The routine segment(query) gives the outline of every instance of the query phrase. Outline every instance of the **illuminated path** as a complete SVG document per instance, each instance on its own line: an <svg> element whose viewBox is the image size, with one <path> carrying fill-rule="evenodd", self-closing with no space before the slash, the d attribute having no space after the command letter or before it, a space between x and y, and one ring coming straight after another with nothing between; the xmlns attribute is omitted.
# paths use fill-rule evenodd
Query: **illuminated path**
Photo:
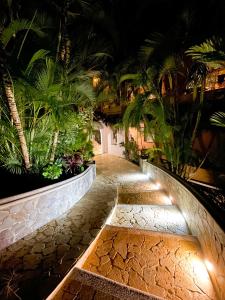
<svg viewBox="0 0 225 300"><path fill-rule="evenodd" d="M211 281L202 259L202 253L197 239L190 235L187 225L180 211L171 202L165 191L160 190L160 185L149 181L147 177L141 173L136 166L129 164L129 168L124 168L125 161L114 157L104 156L98 156L97 165L104 174L107 181L118 185L117 203L105 226L86 252L48 299L61 300L67 299L94 300L162 299L181 300L191 299L200 300L216 299Z"/></svg>

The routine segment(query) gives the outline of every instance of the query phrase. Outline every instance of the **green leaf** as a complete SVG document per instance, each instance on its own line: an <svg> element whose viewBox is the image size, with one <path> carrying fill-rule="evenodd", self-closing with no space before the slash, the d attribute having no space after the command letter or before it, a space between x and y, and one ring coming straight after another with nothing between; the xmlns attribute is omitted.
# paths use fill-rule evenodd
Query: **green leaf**
<svg viewBox="0 0 225 300"><path fill-rule="evenodd" d="M218 112L214 113L211 117L210 120L213 126L214 125L220 127L225 127L225 113L223 112Z"/></svg>
<svg viewBox="0 0 225 300"><path fill-rule="evenodd" d="M28 75L33 67L34 63L38 60L45 59L45 58L49 53L50 52L44 49L41 49L36 52L35 52L31 58L25 71L25 75L26 74Z"/></svg>
<svg viewBox="0 0 225 300"><path fill-rule="evenodd" d="M122 75L120 78L119 83L120 84L125 81L130 80L140 80L141 78L141 74L124 74L126 75Z"/></svg>
<svg viewBox="0 0 225 300"><path fill-rule="evenodd" d="M18 32L24 30L29 30L29 29L35 32L38 36L43 37L44 35L44 34L39 27L34 24L34 23L31 25L29 20L23 19L19 20L15 20L10 23L3 31L0 38L5 47L7 46L12 37L15 37Z"/></svg>

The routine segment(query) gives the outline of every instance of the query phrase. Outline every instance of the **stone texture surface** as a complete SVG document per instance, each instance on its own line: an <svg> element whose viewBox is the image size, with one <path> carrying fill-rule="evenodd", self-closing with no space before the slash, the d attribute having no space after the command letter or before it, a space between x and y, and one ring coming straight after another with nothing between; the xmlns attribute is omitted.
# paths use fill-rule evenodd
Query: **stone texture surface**
<svg viewBox="0 0 225 300"><path fill-rule="evenodd" d="M71 280L70 284L61 289L60 293L58 293L55 299L56 300L64 300L69 299L84 300L120 300L120 298L115 297L103 292L99 291L92 286L90 286L86 285L79 281L74 279L75 280Z"/></svg>
<svg viewBox="0 0 225 300"><path fill-rule="evenodd" d="M28 297L22 299L37 300L44 299L63 277L93 240L104 223L114 205L117 193L136 193L146 191L156 190L158 186L149 180L149 175L142 174L139 168L123 159L108 155L96 156L97 168L97 177L91 189L84 197L62 216L54 220L0 252L1 277L13 269L21 279L18 281L20 290L28 289ZM148 293L149 285L154 295L162 295L166 299L216 299L207 273L201 260L201 253L195 239L187 237L153 232L149 233L141 230L111 227L106 237L98 241L99 248L96 247L89 258L87 270L91 268L92 276L96 277L100 274L106 277L97 283L100 283L108 278L130 286L137 287ZM100 293L98 286L88 284L79 280L82 284L78 283L77 278L72 276L67 278L65 285L59 289L55 297L63 294L63 298L48 298L52 299L79 299L86 300L85 292L89 289L95 288L91 299L102 299L106 300L114 294L103 294L107 291L102 288ZM223 288L224 277L221 268L225 259L223 243L224 233L220 231L208 216L202 213L199 218L196 213L192 215L199 220L207 217L209 229L202 228L203 233L210 229L211 238L216 240L216 249L210 249L212 243L210 239L208 250L213 252L214 259L219 267L213 273L219 275L216 280L220 283L220 292ZM175 203L175 189L176 181L166 181L170 183L165 187L173 197ZM192 207L186 208L192 211L199 208L195 198L191 203ZM8 228L6 223L1 236L6 238ZM2 224L9 214L3 212L2 217ZM119 297L119 299L147 299L143 298ZM190 201L185 198L181 192L181 201ZM198 220L192 220L193 223L199 225ZM122 269L126 261L128 268ZM163 177L157 176L163 184ZM0 291L0 299L4 299ZM145 269L146 259L149 260ZM20 231L20 224L18 224L18 231ZM123 236L120 232L127 232ZM149 284L146 288L146 280ZM51 207L47 205L50 212ZM209 258L213 255L210 252Z"/></svg>
<svg viewBox="0 0 225 300"><path fill-rule="evenodd" d="M151 186L147 176L142 173L139 167L123 159L108 155L96 156L97 175L96 179L88 193L68 211L63 215L52 221L8 247L0 251L0 279L14 270L20 278L17 282L21 290L23 289L32 294L32 300L42 299L49 294L84 251L95 237L105 222L111 210L114 205L118 187L129 189L140 184L142 189L149 189ZM6 239L8 229L4 229L0 235L0 243ZM7 211L1 214L2 220L9 215ZM46 211L51 215L51 207ZM65 202L61 200L61 206ZM14 207L15 212L18 210Z"/></svg>
<svg viewBox="0 0 225 300"><path fill-rule="evenodd" d="M1 250L19 240L25 236L32 233L37 229L48 223L52 220L60 216L71 208L76 202L80 200L89 189L95 177L95 166L93 164L82 174L72 179L68 179L63 183L59 183L34 191L0 200L0 250Z"/></svg>
<svg viewBox="0 0 225 300"><path fill-rule="evenodd" d="M115 281L163 298L175 300L188 299L203 300L216 299L211 281L202 259L202 254L198 243L195 237L170 235L161 233L156 233L149 231L129 229L108 226L105 227L89 255L84 262L82 267L84 269L103 276Z"/></svg>
<svg viewBox="0 0 225 300"><path fill-rule="evenodd" d="M47 299L48 300L78 299L83 300L95 300L93 299L102 300L162 300L162 298L157 297L153 295L148 294L144 292L110 280L87 271L76 266L72 270L65 278L58 287L58 289L51 294ZM70 280L66 280L69 275Z"/></svg>
<svg viewBox="0 0 225 300"><path fill-rule="evenodd" d="M171 200L170 200L165 192L160 190L151 190L153 191L137 192L132 192L127 193L123 192L119 192L118 199L118 203L121 204L143 204L152 205L156 204L161 205L167 205L171 204Z"/></svg>
<svg viewBox="0 0 225 300"><path fill-rule="evenodd" d="M156 180L160 182L162 187L173 197L173 203L179 207L185 217L191 233L197 237L201 245L204 257L209 263L210 267L208 269L214 285L216 288L218 294L218 298L222 300L225 299L225 234L209 213L195 197L195 196L174 178L167 173L156 167L144 161L141 162L143 172L149 176L152 180Z"/></svg>
<svg viewBox="0 0 225 300"><path fill-rule="evenodd" d="M187 226L186 222L183 216L176 206L172 205L124 205L120 204L117 205L109 224L116 226L128 227L135 228L166 232L178 234L189 234L189 230Z"/></svg>

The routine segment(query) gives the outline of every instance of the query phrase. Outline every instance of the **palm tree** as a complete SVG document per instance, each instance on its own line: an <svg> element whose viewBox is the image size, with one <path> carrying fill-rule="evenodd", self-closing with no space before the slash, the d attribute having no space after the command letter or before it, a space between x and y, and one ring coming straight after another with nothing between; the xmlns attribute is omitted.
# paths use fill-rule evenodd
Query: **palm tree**
<svg viewBox="0 0 225 300"><path fill-rule="evenodd" d="M34 83L35 89L33 92L35 99L33 100L35 105L37 106L38 112L36 112L37 120L41 122L47 117L50 123L48 126L51 133L49 142L50 146L49 157L50 162L54 162L61 133L67 128L67 123L71 124L70 119L75 112L75 110L82 106L84 108L88 107L89 108L93 106L95 102L95 98L90 78L87 73L70 74L66 73L64 69L56 62L50 58L45 58L45 64L40 72L36 73L36 79ZM35 122L33 129L38 125ZM42 112L40 116L40 111Z"/></svg>
<svg viewBox="0 0 225 300"><path fill-rule="evenodd" d="M199 45L195 45L190 47L186 52L186 54L192 58L193 60L198 62L203 63L213 68L224 67L225 63L225 44L223 39L218 37L214 37L210 39L207 39L202 43Z"/></svg>
<svg viewBox="0 0 225 300"><path fill-rule="evenodd" d="M5 19L5 23L2 26L0 36L0 79L2 83L3 89L3 93L8 104L12 121L17 131L19 141L25 167L26 170L29 170L30 166L31 166L30 161L26 138L24 133L24 129L20 118L14 93L13 81L9 71L8 64L8 46L10 41L15 38L18 32L25 31L24 37L21 44L17 57L18 59L24 45L25 40L30 30L40 35L44 35L43 34L39 27L35 25L34 20L36 13L36 11L34 15L32 20L30 21L24 19L18 20L19 19L13 20L13 14L11 11ZM10 2L8 2L8 12L10 12Z"/></svg>
<svg viewBox="0 0 225 300"><path fill-rule="evenodd" d="M213 114L210 119L212 125L219 127L225 127L225 113L223 112L217 112Z"/></svg>

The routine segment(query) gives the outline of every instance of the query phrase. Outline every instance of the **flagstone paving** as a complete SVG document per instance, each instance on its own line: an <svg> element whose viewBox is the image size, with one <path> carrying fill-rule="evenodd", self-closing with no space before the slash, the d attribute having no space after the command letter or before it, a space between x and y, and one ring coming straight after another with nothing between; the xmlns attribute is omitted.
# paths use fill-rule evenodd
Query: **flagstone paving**
<svg viewBox="0 0 225 300"><path fill-rule="evenodd" d="M203 263L201 251L198 241L194 237L190 236L188 228L179 210L173 206L165 191L161 190L157 183L150 182L147 176L141 173L139 167L121 158L108 155L96 156L97 170L97 177L89 192L66 214L48 224L0 253L1 265L1 274L13 270L16 276L20 276L18 288L23 291L21 299L37 300L44 299L64 276L68 270L72 268L71 272L66 276L59 288L47 298L53 300L113 300L160 299L183 300L189 299L200 300L217 300L207 271ZM76 277L77 265L81 267L80 271L88 272L95 283L96 276L103 280L103 285L93 284ZM87 254L81 257L77 264L73 266L94 239L105 223L109 223L102 230L100 235L90 247ZM107 280L114 284L114 292L106 289L110 285ZM131 297L133 287L140 296ZM124 296L124 287L130 296ZM1 293L1 299L6 299L5 295ZM113 214L109 214L114 206Z"/></svg>
<svg viewBox="0 0 225 300"><path fill-rule="evenodd" d="M198 240L190 234L188 227L183 216L177 207L173 205L165 191L159 190L160 186L156 183L148 182L146 178L137 177L134 182L124 182L118 186L118 195L115 208L107 220L105 225L100 234L59 286L47 300L67 300L71 299L92 300L100 298L105 300L119 297L120 300L155 299L186 300L190 299L199 300L216 300L214 289L205 265ZM132 295L133 287L138 294ZM135 178L134 174L129 178Z"/></svg>
<svg viewBox="0 0 225 300"><path fill-rule="evenodd" d="M32 293L32 300L44 298L53 289L84 251L95 237L101 228L115 203L118 186L122 188L125 185L128 191L135 186L142 189L150 189L153 185L148 181L147 177L140 171L139 167L129 162L124 159L108 155L96 156L97 172L97 177L90 190L73 208L59 218L51 222L7 248L0 252L0 280L5 276L9 276L13 272L16 284L20 290L24 290L28 296L23 296L23 299L31 299L28 293ZM0 290L0 299L4 299L3 290Z"/></svg>
<svg viewBox="0 0 225 300"><path fill-rule="evenodd" d="M83 264L84 269L103 276L115 281L166 299L176 300L185 299L205 300L216 299L211 281L202 259L201 252L198 242L193 236L182 236L165 234L157 232L129 229L107 226L102 232L90 254Z"/></svg>
<svg viewBox="0 0 225 300"><path fill-rule="evenodd" d="M116 208L111 220L110 219L110 224L115 226L135 228L152 230L153 231L159 231L178 234L185 235L189 234L189 230L185 220L183 216L177 207L173 205L124 205L118 204Z"/></svg>

